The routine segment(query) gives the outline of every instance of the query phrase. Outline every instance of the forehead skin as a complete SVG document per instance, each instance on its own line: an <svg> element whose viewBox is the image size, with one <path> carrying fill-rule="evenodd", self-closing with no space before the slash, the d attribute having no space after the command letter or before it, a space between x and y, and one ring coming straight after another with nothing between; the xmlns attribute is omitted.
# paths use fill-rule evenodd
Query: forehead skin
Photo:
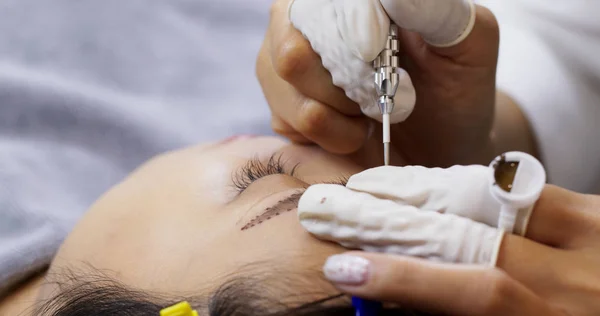
<svg viewBox="0 0 600 316"><path fill-rule="evenodd" d="M230 276L247 264L259 262L269 268L283 267L293 273L319 269L328 255L344 251L337 246L318 241L305 232L297 221L296 211L285 212L247 230L240 229L254 217L264 212L266 208L311 183L338 179L342 175L348 175L361 171L359 167L341 158L332 156L313 148L289 145L276 138L252 138L195 147L163 155L148 162L100 198L90 209L66 240L50 268L57 272L64 267L84 269L91 266L109 273L131 287L171 294L192 294L209 293L221 284L225 276ZM238 197L231 184L231 174L252 157L266 159L274 153L281 153L289 168L299 162L297 173L303 181L287 176L275 175L259 179Z"/></svg>

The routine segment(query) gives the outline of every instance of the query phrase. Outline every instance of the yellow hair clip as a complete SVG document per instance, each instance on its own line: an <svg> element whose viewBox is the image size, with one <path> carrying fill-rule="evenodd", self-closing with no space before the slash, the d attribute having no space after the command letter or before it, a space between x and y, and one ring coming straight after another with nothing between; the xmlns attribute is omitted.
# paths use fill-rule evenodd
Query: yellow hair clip
<svg viewBox="0 0 600 316"><path fill-rule="evenodd" d="M187 301L183 301L183 302L178 303L169 307L165 308L160 311L160 316L198 316L198 312L195 310L193 310L189 303Z"/></svg>

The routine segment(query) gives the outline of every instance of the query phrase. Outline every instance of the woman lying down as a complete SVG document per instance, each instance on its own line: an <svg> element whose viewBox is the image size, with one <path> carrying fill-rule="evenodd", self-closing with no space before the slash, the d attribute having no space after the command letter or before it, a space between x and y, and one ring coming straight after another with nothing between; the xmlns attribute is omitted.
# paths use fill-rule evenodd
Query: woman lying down
<svg viewBox="0 0 600 316"><path fill-rule="evenodd" d="M341 175L350 175L364 169L349 160L333 156L318 149L288 144L276 138L241 138L186 149L158 157L145 164L99 199L90 209L66 239L47 272L36 281L17 290L16 299L5 304L20 304L18 297L37 297L35 306L24 306L22 315L59 316L88 315L158 315L161 310L185 299L202 315L354 315L348 300L322 277L321 266L328 256L344 251L342 247L317 240L299 225L296 209L300 194L309 184L323 182L343 182Z"/></svg>
<svg viewBox="0 0 600 316"><path fill-rule="evenodd" d="M349 299L324 278L352 283L361 271L360 262L336 262L327 259L347 250L336 244L316 239L335 240L351 248L400 253L441 261L483 264L493 263L503 234L493 228L462 217L434 212L421 212L412 206L399 205L389 200L400 199L427 209L436 209L468 217L495 226L499 214L476 213L481 203L492 205L492 201L476 201L472 197L485 195L466 189L471 181L486 181L487 167L436 169L416 168L423 176L415 177L409 168L388 178L396 182L381 187L377 169L360 172L381 159L374 154L364 159L334 156L317 148L288 144L277 138L261 137L244 137L190 148L160 156L146 163L99 199L90 209L64 242L47 272L17 290L0 308L7 315L33 315L46 316L155 315L179 302L186 301L201 315L355 315ZM394 306L385 307L378 315L420 315ZM423 194L444 187L454 190L452 194L430 198ZM376 191L373 196L350 193L351 186L360 191ZM385 191L387 187L401 189L402 197ZM515 232L523 229L518 218ZM332 264L329 270L322 265L326 261ZM456 174L461 174L460 182L452 179ZM331 226L335 216L339 226ZM372 153L380 153L380 148L373 148ZM352 175L349 182L343 177Z"/></svg>

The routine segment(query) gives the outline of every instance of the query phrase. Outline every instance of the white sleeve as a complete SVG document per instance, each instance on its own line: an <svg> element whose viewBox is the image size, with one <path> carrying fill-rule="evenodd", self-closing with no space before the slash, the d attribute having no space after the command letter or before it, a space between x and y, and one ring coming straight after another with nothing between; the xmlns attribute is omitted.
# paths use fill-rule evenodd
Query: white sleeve
<svg viewBox="0 0 600 316"><path fill-rule="evenodd" d="M596 36L600 30L600 20L593 16L592 12L600 12L600 2L580 1L553 2L551 7L546 0L497 1L478 1L494 12L500 24L501 40L497 79L498 87L518 103L529 120L536 135L543 160L548 170L550 182L569 189L589 193L600 193L600 61L594 52L600 52L600 37Z"/></svg>

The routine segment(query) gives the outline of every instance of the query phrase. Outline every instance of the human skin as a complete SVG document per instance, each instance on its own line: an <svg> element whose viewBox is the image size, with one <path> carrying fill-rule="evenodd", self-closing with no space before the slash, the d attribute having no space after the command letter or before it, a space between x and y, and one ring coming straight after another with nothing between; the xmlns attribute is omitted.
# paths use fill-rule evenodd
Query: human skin
<svg viewBox="0 0 600 316"><path fill-rule="evenodd" d="M440 48L429 45L416 33L405 30L400 30L401 66L410 76L417 95L414 110L407 120L391 127L391 148L410 164L432 167L446 167L457 164L486 164L496 156L507 151L523 151L538 157L536 138L527 119L521 111L519 105L508 95L496 89L496 68L499 40L499 27L493 14L486 8L477 5L475 26L469 36L457 46ZM347 97L343 90L334 85L330 73L323 67L321 59L309 42L289 21L288 8L292 0L275 0L272 5L270 23L256 61L256 74L272 112L272 127L275 132L295 142L302 143L315 143L331 152L346 153L360 150L368 139L370 129L381 130L381 124L362 115L359 106Z"/></svg>
<svg viewBox="0 0 600 316"><path fill-rule="evenodd" d="M159 156L144 165L98 200L79 223L61 248L49 271L60 275L64 268L85 272L90 269L108 271L110 276L132 288L175 296L203 296L211 293L230 277L256 273L263 277L265 271L292 278L299 275L314 287L288 285L287 289L293 293L280 293L285 301L286 294L301 295L305 301L314 300L315 289L323 296L339 293L322 279L320 271L322 265L330 255L344 252L343 248L316 240L303 230L289 205L278 215L263 219L261 223L252 220L279 201L314 183L335 181L342 175L354 174L365 169L354 160L329 154L318 148L290 145L276 138L239 138L226 142L199 146ZM405 303L415 303L416 290L421 289L421 308L433 308L432 302L447 302L436 306L441 311L453 311L463 302L463 307L473 312L472 300L481 303L475 307L502 312L496 304L509 302L507 306L519 307L509 300L516 298L511 283L534 293L554 307L569 311L574 315L595 315L597 303L599 228L600 218L597 212L600 201L597 196L585 196L550 186L545 189L532 215L525 238L507 234L501 248L497 268L481 267L446 266L406 257L387 257L388 267L379 256L379 279L390 282L370 282L368 286L351 290L341 287L346 293ZM274 154L281 154L287 170L299 163L295 177L284 175L271 175L257 180L242 193L238 195L231 180L236 171L254 156L266 160ZM33 305L44 278L38 277L0 304L0 315L18 315ZM470 284L474 295L466 295L465 289L448 291L439 273L448 277L445 284ZM41 298L51 297L53 286L43 286ZM395 273L395 278L380 276L386 271ZM376 254L358 253L364 257L375 258ZM474 282L466 282L468 275L455 272L467 272ZM255 225L246 229L248 222Z"/></svg>
<svg viewBox="0 0 600 316"><path fill-rule="evenodd" d="M300 226L295 213L295 206L286 205L283 211L247 229L242 228L277 202L314 183L335 181L344 175L348 176L365 169L349 159L329 154L316 147L291 145L277 138L266 137L240 138L198 146L158 156L143 165L101 197L89 210L66 239L51 265L49 272L60 274L65 268L84 272L92 267L102 271L110 271L109 275L130 287L154 293L208 295L219 287L228 277L252 263L264 263L272 268L283 267L290 273L303 273L320 279L318 271L328 256L343 251L342 247L319 241L311 236ZM250 159L257 158L265 163L272 155L280 156L288 172L297 164L295 176L283 175L270 175L255 181L239 194L231 179ZM39 279L16 294L22 304L29 292L29 303L40 286ZM53 291L52 285L44 285L40 295L47 299ZM338 293L330 284L323 282L324 295ZM17 308L14 299L1 308ZM246 270L252 274L252 268Z"/></svg>

